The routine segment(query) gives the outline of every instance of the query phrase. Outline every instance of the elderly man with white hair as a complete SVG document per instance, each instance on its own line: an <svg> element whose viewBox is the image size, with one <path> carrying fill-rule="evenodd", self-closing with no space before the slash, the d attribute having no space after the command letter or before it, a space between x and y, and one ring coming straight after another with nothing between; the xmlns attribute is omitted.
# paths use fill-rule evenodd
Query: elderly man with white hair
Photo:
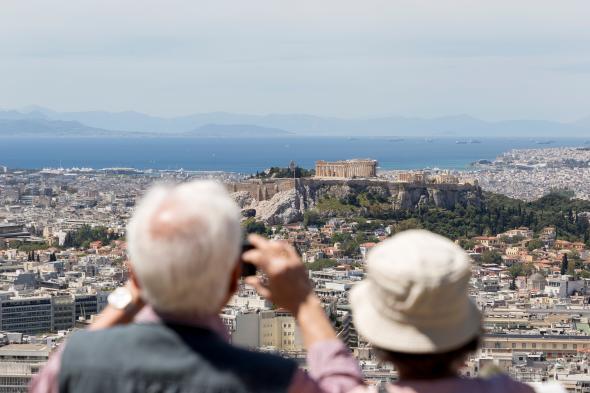
<svg viewBox="0 0 590 393"><path fill-rule="evenodd" d="M317 297L313 293L304 267L293 248L284 243L268 241L260 237L249 237L254 249L241 256L240 211L223 186L212 182L192 182L174 186L158 186L149 191L138 206L129 224L127 233L131 277L126 287L117 289L109 298L109 305L89 330L73 333L31 384L31 392L344 392L362 383L359 369L349 352L336 336ZM254 275L245 280L277 306L289 310L297 319L308 353L309 374L298 369L294 361L272 355L250 351L230 345L218 314L236 290L241 274L241 257L254 264L265 273L266 279L264 283Z"/></svg>

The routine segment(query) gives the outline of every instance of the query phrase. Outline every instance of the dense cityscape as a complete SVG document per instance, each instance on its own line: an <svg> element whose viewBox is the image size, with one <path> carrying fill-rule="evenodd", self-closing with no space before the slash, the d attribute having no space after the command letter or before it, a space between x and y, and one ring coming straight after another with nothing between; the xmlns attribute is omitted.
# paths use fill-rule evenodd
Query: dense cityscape
<svg viewBox="0 0 590 393"><path fill-rule="evenodd" d="M577 198L590 200L590 148L549 148L547 149L536 149L514 150L503 154L494 161L475 163L479 170L475 174L485 190L503 194L516 198L527 200L533 200L541 197L552 190L568 190Z"/></svg>
<svg viewBox="0 0 590 393"><path fill-rule="evenodd" d="M87 168L24 170L0 167L0 270L2 290L0 294L0 390L6 392L26 391L27 384L71 332L86 327L106 306L108 294L128 279L125 227L138 199L152 185L159 182L181 182L206 178L224 182L242 209L243 230L290 242L303 258L315 291L338 334L360 362L365 380L374 384L398 379L397 370L379 361L370 345L357 333L351 318L348 291L365 276L365 257L376 244L405 229L425 227L448 236L467 251L472 261L471 297L485 313L483 342L479 351L470 358L461 373L473 376L503 371L524 382L559 381L570 392L584 392L590 390L589 363L590 341L589 302L590 264L588 168L590 153L587 149L558 149L512 151L465 173L435 170L381 172L373 159L318 163L314 171L297 168L294 163L288 168L273 168L253 176L219 172L137 170L125 168L95 169ZM221 315L234 344L287 356L305 364L305 353L297 322L288 311L276 308L243 282ZM541 219L531 215L526 221L510 221L501 217L451 233L442 225L432 227L434 214L455 214L454 219L466 221L496 212L527 208L527 203L542 197L550 212L560 212Z"/></svg>
<svg viewBox="0 0 590 393"><path fill-rule="evenodd" d="M590 28L590 1L413 1L125 0L5 0L0 7L0 377L1 393L590 393Z"/></svg>

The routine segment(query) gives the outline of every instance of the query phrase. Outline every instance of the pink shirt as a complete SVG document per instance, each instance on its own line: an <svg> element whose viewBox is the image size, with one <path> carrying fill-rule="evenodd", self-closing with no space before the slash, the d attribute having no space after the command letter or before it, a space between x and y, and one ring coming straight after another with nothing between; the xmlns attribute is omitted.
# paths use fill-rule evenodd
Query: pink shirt
<svg viewBox="0 0 590 393"><path fill-rule="evenodd" d="M302 370L297 370L290 384L289 393L344 393L362 384L362 376L357 363L345 345L340 340L329 340L314 344L308 351L307 359L309 374ZM59 393L58 379L63 349L66 344L64 344L51 357L48 362L38 375L33 378L29 389L30 393ZM171 318L163 318L171 322L179 322L211 329L222 337L228 338L227 331L218 316L206 318L191 318L187 320L171 320ZM145 307L134 320L138 323L150 323L159 322L163 319L150 307Z"/></svg>

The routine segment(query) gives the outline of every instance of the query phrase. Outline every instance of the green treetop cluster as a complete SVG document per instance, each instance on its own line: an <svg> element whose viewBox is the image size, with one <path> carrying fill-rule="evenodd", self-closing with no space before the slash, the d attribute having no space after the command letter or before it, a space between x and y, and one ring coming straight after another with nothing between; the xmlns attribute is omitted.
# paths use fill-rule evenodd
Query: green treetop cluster
<svg viewBox="0 0 590 393"><path fill-rule="evenodd" d="M263 172L256 172L256 174L252 175L251 178L261 179L274 178L296 178L311 177L315 175L315 170L309 170L304 168L296 167L292 170L291 168L272 167L267 170Z"/></svg>
<svg viewBox="0 0 590 393"><path fill-rule="evenodd" d="M73 232L68 232L65 238L64 247L69 248L69 247L82 248L88 248L90 243L94 241L101 241L103 245L107 245L113 240L119 239L119 236L111 232L106 228L101 226L93 228L88 225L84 225Z"/></svg>

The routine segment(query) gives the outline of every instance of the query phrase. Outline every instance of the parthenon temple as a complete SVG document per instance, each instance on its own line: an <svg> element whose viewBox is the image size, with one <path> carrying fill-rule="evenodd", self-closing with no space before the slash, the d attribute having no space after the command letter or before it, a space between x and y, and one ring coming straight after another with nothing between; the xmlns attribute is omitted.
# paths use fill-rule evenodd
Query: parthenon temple
<svg viewBox="0 0 590 393"><path fill-rule="evenodd" d="M368 159L355 159L351 160L328 162L320 160L316 162L316 168L315 177L325 177L348 178L361 178L376 177L377 160Z"/></svg>

